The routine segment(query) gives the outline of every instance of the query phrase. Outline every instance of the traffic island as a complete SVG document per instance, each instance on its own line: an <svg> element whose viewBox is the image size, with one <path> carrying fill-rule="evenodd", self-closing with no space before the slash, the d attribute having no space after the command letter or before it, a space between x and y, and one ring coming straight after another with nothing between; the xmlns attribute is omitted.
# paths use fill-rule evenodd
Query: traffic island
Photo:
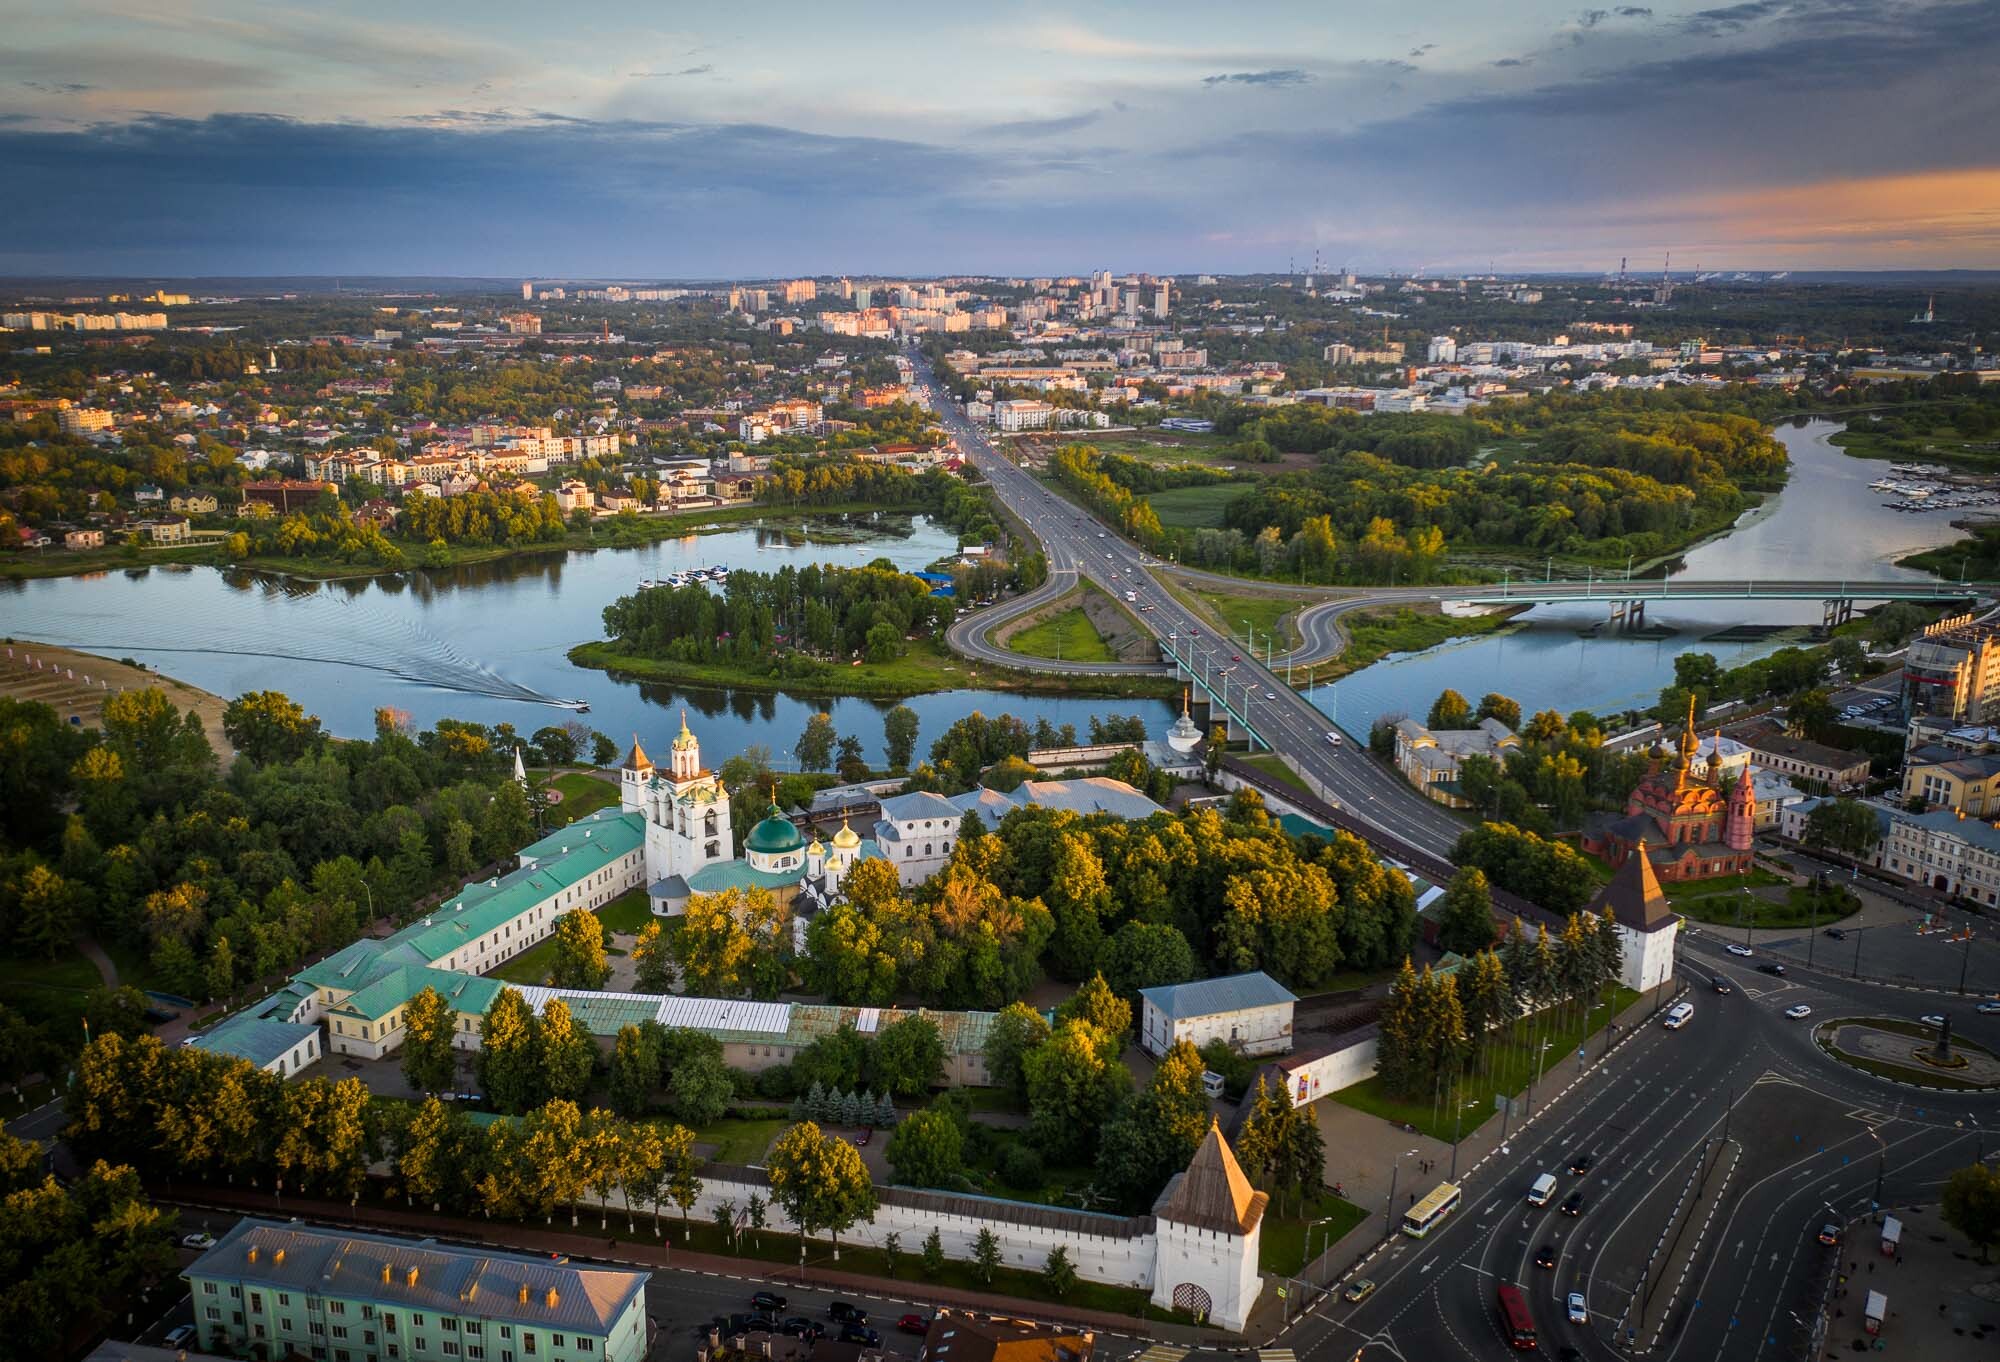
<svg viewBox="0 0 2000 1362"><path fill-rule="evenodd" d="M1960 1091L2000 1090L2000 1057L1980 1046L1957 1038L1943 1045L1939 1032L1929 1026L1890 1018L1844 1018L1821 1023L1815 1030L1815 1040L1823 1051L1840 1062L1873 1075L1916 1085Z"/></svg>

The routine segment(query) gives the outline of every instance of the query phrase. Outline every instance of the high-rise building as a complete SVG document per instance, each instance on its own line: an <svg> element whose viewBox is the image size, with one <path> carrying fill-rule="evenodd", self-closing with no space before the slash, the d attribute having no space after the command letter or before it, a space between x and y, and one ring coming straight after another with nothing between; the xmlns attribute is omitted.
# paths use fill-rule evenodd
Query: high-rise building
<svg viewBox="0 0 2000 1362"><path fill-rule="evenodd" d="M530 301L533 299L534 287L531 281L523 281L521 284L521 296L524 301Z"/></svg>
<svg viewBox="0 0 2000 1362"><path fill-rule="evenodd" d="M1152 310L1155 317L1163 320L1168 316L1170 309L1170 285L1163 281L1155 285Z"/></svg>

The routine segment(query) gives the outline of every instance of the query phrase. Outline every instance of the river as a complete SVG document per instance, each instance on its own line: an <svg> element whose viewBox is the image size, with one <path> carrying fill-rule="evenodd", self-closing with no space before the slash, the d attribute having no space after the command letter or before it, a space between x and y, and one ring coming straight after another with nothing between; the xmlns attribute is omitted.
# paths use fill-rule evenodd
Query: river
<svg viewBox="0 0 2000 1362"><path fill-rule="evenodd" d="M1520 616L1521 627L1500 634L1449 642L1419 653L1393 656L1311 693L1315 702L1351 734L1364 734L1378 715L1424 714L1439 691L1452 686L1473 698L1495 689L1518 700L1526 713L1544 709L1609 713L1650 706L1672 677L1673 658L1682 651L1709 651L1728 667L1782 647L1782 641L1708 642L1705 636L1739 624L1818 624L1822 613L1818 602L1716 602L1649 605L1646 623L1675 630L1670 637L1579 637L1579 631L1606 620L1604 605L1542 606ZM1701 579L1930 579L1927 574L1894 567L1894 559L1962 537L1949 524L1951 511L1912 514L1889 509L1868 485L1888 472L1885 462L1852 458L1828 441L1841 423L1803 417L1776 427L1792 462L1787 486L1741 519L1731 533L1688 550L1669 575Z"/></svg>
<svg viewBox="0 0 2000 1362"><path fill-rule="evenodd" d="M420 728L445 717L512 725L523 734L576 717L549 701L580 698L591 706L581 718L625 744L634 732L647 742L665 742L683 705L714 761L759 742L784 762L810 714L824 708L879 761L886 701L690 689L624 680L568 662L569 648L603 636L601 610L642 580L711 564L768 571L815 561L854 566L880 558L916 570L956 550L955 532L925 516L839 516L724 529L636 547L542 555L453 569L327 582L206 567L156 567L0 584L0 632L136 660L227 698L260 688L285 691L340 736L368 736L378 707L405 709ZM920 718L919 754L956 719L975 710L1073 724L1084 736L1091 716L1140 713L1157 729L1171 720L1171 707L1157 700L1107 700L975 690L919 695L905 701Z"/></svg>
<svg viewBox="0 0 2000 1362"><path fill-rule="evenodd" d="M512 724L523 733L573 717L550 700L578 698L592 706L587 721L616 738L664 739L684 705L710 752L722 756L759 742L784 757L814 710L825 708L879 760L883 701L699 690L627 681L568 663L569 647L602 636L601 609L644 578L711 564L770 570L790 561L859 564L881 556L906 569L919 568L954 550L953 533L923 517L883 515L733 528L627 549L564 553L449 570L328 583L211 568L141 568L80 577L0 583L0 632L133 659L226 697L257 689L282 689L342 736L367 735L378 707L405 709L420 726L444 717ZM1817 623L1818 604L1715 602L1649 610L1648 624L1674 627L1671 638L1579 637L1577 630L1604 619L1601 606L1540 607L1518 629L1385 660L1314 692L1313 699L1347 730L1360 735L1380 713L1423 713L1441 689L1509 693L1527 709L1615 711L1652 704L1681 650L1709 650L1726 664L1758 656L1776 643L1707 643L1703 636L1736 623ZM1701 578L1901 576L1892 559L1954 539L1948 513L1908 514L1885 509L1867 485L1885 471L1881 463L1850 458L1827 442L1837 423L1804 419L1778 429L1793 461L1789 484L1721 538L1688 551L1675 572ZM954 720L975 710L1087 727L1091 715L1140 713L1156 731L1172 719L1172 706L1159 702L957 690L906 700L920 717L920 752Z"/></svg>

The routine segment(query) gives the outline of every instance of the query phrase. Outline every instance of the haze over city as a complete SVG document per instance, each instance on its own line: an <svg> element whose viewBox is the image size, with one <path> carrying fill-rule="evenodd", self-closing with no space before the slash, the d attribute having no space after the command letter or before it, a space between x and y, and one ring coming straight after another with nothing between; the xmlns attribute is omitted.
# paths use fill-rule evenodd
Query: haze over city
<svg viewBox="0 0 2000 1362"><path fill-rule="evenodd" d="M144 6L101 0L56 4L0 4L0 170L15 189L0 239L0 273L650 274L685 278L830 270L1061 272L1112 260L1155 271L1271 271L1318 248L1329 265L1369 269L1607 270L1620 258L1732 269L1974 268L2000 266L1999 5L1990 0L1754 0L1736 5L1388 4L993 6L766 4L711 13L632 3L559 8L513 3L279 5L210 0Z"/></svg>

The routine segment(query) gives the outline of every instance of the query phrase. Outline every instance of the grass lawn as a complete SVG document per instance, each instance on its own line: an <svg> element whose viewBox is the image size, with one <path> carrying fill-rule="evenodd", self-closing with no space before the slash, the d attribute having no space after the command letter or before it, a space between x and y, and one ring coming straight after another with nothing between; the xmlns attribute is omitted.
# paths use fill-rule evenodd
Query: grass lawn
<svg viewBox="0 0 2000 1362"><path fill-rule="evenodd" d="M1742 895L1747 888L1751 890L1788 883L1785 878L1762 868L1754 868L1746 875L1731 875L1662 884L1662 889L1669 902L1679 907L1692 900L1721 895Z"/></svg>
<svg viewBox="0 0 2000 1362"><path fill-rule="evenodd" d="M1245 481L1168 489L1150 494L1147 498L1163 526L1170 528L1219 528L1223 525L1225 511L1233 501L1253 490L1253 484Z"/></svg>
<svg viewBox="0 0 2000 1362"><path fill-rule="evenodd" d="M554 788L563 794L562 802L549 811L550 827L563 826L598 810L618 803L620 798L619 785L582 773L573 772L558 777L553 783Z"/></svg>
<svg viewBox="0 0 2000 1362"><path fill-rule="evenodd" d="M1405 607L1387 611L1368 611L1344 617L1341 622L1349 640L1338 661L1341 674L1372 664L1391 654L1419 652L1456 638L1484 635L1507 626L1516 610L1462 617L1447 616L1438 611L1421 611Z"/></svg>
<svg viewBox="0 0 2000 1362"><path fill-rule="evenodd" d="M1033 657L1084 662L1115 661L1114 655L1081 606L1076 606L1025 628L1009 637L1006 645L1010 651Z"/></svg>
<svg viewBox="0 0 2000 1362"><path fill-rule="evenodd" d="M1748 925L1760 928L1784 928L1825 926L1839 922L1860 910L1860 901L1843 888L1822 897L1816 905L1811 886L1791 886L1781 902L1740 890L1669 898L1674 908L1692 919L1725 927Z"/></svg>
<svg viewBox="0 0 2000 1362"><path fill-rule="evenodd" d="M1489 1038L1480 1071L1464 1078L1459 1099L1465 1122L1457 1129L1462 1137L1492 1115L1494 1094L1523 1094L1536 1071L1535 1048L1537 1039L1548 1044L1539 1090L1546 1095L1566 1062L1574 1066L1576 1048L1589 1036L1640 997L1635 991L1619 986L1610 997L1608 1013L1603 1002L1590 1012L1588 1023L1558 1009L1525 1018ZM1379 1078L1372 1078L1334 1093L1334 1099L1350 1107L1398 1124L1409 1124L1432 1137L1449 1142L1454 1132L1452 1103L1448 1095L1434 1105L1429 1098L1410 1101L1387 1093Z"/></svg>
<svg viewBox="0 0 2000 1362"><path fill-rule="evenodd" d="M1304 602L1288 598L1258 594L1245 594L1198 590L1193 594L1216 622L1228 633L1234 646L1243 648L1246 623L1254 630L1260 655L1266 637L1275 635L1277 648L1287 650L1297 645L1299 637L1289 618L1300 610Z"/></svg>
<svg viewBox="0 0 2000 1362"><path fill-rule="evenodd" d="M30 959L11 953L0 954L0 997L32 1022L50 1021L63 1036L79 1034L85 1002L90 992L103 986L101 977L92 962L74 947L68 947L53 960Z"/></svg>
<svg viewBox="0 0 2000 1362"><path fill-rule="evenodd" d="M1045 1165L1042 1184L1034 1187L1018 1187L1006 1182L997 1171L1007 1150L1025 1141L1025 1131L1008 1128L991 1128L988 1132L988 1158L967 1164L966 1171L983 1194L1048 1205L1076 1207L1081 1201L1081 1193L1095 1181L1095 1170L1089 1165Z"/></svg>
<svg viewBox="0 0 2000 1362"><path fill-rule="evenodd" d="M969 1087L957 1090L968 1100L968 1110L975 1112L1000 1112L1026 1114L1026 1108L1016 1098L1012 1090L999 1088Z"/></svg>
<svg viewBox="0 0 2000 1362"><path fill-rule="evenodd" d="M555 958L555 939L551 937L538 943L489 972L489 976L512 983L534 986L544 984L552 970Z"/></svg>
<svg viewBox="0 0 2000 1362"><path fill-rule="evenodd" d="M1312 794L1311 789L1302 778L1275 753L1260 753L1242 759L1248 764L1303 793Z"/></svg>
<svg viewBox="0 0 2000 1362"><path fill-rule="evenodd" d="M555 939L552 935L489 972L491 977L522 985L539 985L545 983L555 961ZM644 889L635 889L613 900L595 911L601 923L615 933L636 934L652 917L649 897ZM623 954L608 949L606 954Z"/></svg>
<svg viewBox="0 0 2000 1362"><path fill-rule="evenodd" d="M714 1146L714 1152L710 1157L714 1162L734 1164L760 1164L773 1139L792 1122L783 1114L767 1118L728 1117L694 1131L697 1143Z"/></svg>
<svg viewBox="0 0 2000 1362"><path fill-rule="evenodd" d="M1962 1078L1948 1069L1934 1068L1913 1057L1906 1064L1853 1054L1834 1048L1828 1025L1822 1024L1814 1033L1814 1040L1826 1053L1847 1065L1881 1077L1957 1090L1983 1089L1988 1086ZM1908 1036L1919 1041L1934 1041L1937 1032L1923 1024L1893 1018L1863 1017L1842 1020L1877 1030ZM1953 1051L1963 1049L1991 1059L1993 1053L1981 1046L1964 1041L1954 1034Z"/></svg>
<svg viewBox="0 0 2000 1362"><path fill-rule="evenodd" d="M599 920L615 934L636 934L653 918L647 893L643 888L633 890L596 910Z"/></svg>
<svg viewBox="0 0 2000 1362"><path fill-rule="evenodd" d="M1280 1218L1268 1212L1262 1221L1259 1265L1261 1270L1291 1276L1300 1272L1308 1261L1308 1224L1325 1217L1329 1223L1313 1227L1310 1237L1310 1248L1315 1252L1322 1252L1367 1218L1369 1211L1328 1192L1312 1203L1295 1208L1287 1205L1288 1214Z"/></svg>

